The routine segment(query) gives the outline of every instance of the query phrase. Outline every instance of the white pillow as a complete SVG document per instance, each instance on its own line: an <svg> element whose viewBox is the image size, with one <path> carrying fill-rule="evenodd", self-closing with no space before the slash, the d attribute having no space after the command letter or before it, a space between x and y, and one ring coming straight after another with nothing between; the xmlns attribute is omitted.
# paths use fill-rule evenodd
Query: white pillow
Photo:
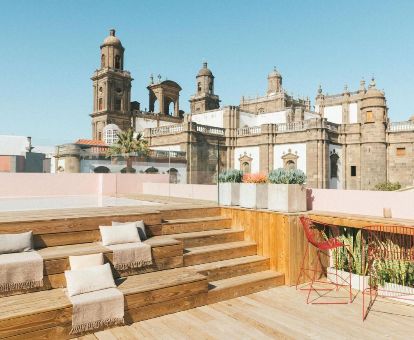
<svg viewBox="0 0 414 340"><path fill-rule="evenodd" d="M145 229L145 225L143 220L139 220L141 221L129 222L117 222L113 221L112 224L112 226L116 226L128 224L135 223L136 228L138 229L138 233L141 240L142 241L146 240L147 238L146 232Z"/></svg>
<svg viewBox="0 0 414 340"><path fill-rule="evenodd" d="M108 288L116 288L111 269L108 262L107 264L96 266L75 270L65 271L65 275L66 279L68 295L72 296Z"/></svg>
<svg viewBox="0 0 414 340"><path fill-rule="evenodd" d="M76 256L69 256L69 261L71 270L75 270L89 267L103 265L104 263L103 254L101 253L97 253L99 254L95 254Z"/></svg>
<svg viewBox="0 0 414 340"><path fill-rule="evenodd" d="M25 252L33 250L33 238L32 231L27 232L14 234L0 234L0 254L17 253L21 252Z"/></svg>
<svg viewBox="0 0 414 340"><path fill-rule="evenodd" d="M99 226L100 231L102 240L102 244L105 246L117 244L129 243L136 242L140 242L138 231L136 227L135 223L131 224L128 224L116 226Z"/></svg>

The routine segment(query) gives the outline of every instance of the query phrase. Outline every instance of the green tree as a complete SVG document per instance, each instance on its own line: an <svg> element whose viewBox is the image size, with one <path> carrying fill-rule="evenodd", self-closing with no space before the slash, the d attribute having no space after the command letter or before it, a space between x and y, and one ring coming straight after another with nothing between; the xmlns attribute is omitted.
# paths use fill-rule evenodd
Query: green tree
<svg viewBox="0 0 414 340"><path fill-rule="evenodd" d="M142 134L138 133L138 134L134 136L134 130L130 129L125 131L121 131L117 134L118 138L118 141L112 145L110 147L107 152L107 157L116 156L122 156L126 161L126 173L132 173L132 156L136 155L147 156L149 151L148 146L148 142L144 140Z"/></svg>

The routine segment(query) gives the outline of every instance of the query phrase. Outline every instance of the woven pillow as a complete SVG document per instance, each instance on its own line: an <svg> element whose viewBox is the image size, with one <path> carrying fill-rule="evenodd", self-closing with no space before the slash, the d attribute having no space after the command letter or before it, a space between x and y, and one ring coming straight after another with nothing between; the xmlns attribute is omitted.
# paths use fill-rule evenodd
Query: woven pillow
<svg viewBox="0 0 414 340"><path fill-rule="evenodd" d="M109 263L102 265L96 266L75 270L65 271L65 275L67 286L68 295L72 296L104 289L116 287L113 277L111 269Z"/></svg>
<svg viewBox="0 0 414 340"><path fill-rule="evenodd" d="M71 270L75 270L89 267L103 265L104 263L103 254L101 253L97 253L99 254L95 254L76 256L69 256L69 261Z"/></svg>
<svg viewBox="0 0 414 340"><path fill-rule="evenodd" d="M21 252L25 252L33 250L33 237L32 230L28 232L15 234L0 234L0 254L17 253Z"/></svg>
<svg viewBox="0 0 414 340"><path fill-rule="evenodd" d="M103 245L106 246L110 245L127 243L140 242L140 238L136 227L134 222L134 224L128 224L116 226L101 226L99 227L101 235Z"/></svg>
<svg viewBox="0 0 414 340"><path fill-rule="evenodd" d="M113 221L112 224L112 226L116 226L128 224L135 223L136 227L138 231L139 236L142 242L143 241L147 239L147 237L144 222L143 220L139 220L141 221L129 222L117 222Z"/></svg>

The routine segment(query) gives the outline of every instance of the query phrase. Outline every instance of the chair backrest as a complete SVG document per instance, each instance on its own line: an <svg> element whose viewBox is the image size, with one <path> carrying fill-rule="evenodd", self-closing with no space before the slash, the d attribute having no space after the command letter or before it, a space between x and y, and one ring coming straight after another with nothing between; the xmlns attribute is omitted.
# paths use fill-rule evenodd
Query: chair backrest
<svg viewBox="0 0 414 340"><path fill-rule="evenodd" d="M316 247L320 244L319 243L315 238L314 229L312 228L313 224L311 219L305 216L300 216L299 218L303 227L305 235L309 243L310 243Z"/></svg>

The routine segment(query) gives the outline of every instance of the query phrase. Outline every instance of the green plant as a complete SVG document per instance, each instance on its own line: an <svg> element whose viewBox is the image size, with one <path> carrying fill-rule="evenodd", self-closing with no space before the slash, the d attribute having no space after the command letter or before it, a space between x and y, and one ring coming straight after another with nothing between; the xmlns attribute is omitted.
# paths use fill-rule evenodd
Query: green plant
<svg viewBox="0 0 414 340"><path fill-rule="evenodd" d="M107 157L114 156L123 156L126 161L126 170L125 172L129 173L133 172L132 165L132 161L131 154L138 153L141 155L147 155L149 151L147 141L143 140L142 135L138 133L136 136L132 129L128 129L128 130L117 133L118 139L114 144L110 146L107 152Z"/></svg>
<svg viewBox="0 0 414 340"><path fill-rule="evenodd" d="M269 174L268 178L270 183L275 184L300 184L300 185L304 184L306 180L306 176L304 172L298 169L291 169L277 168L279 169L272 170Z"/></svg>
<svg viewBox="0 0 414 340"><path fill-rule="evenodd" d="M231 170L227 170L223 171L219 174L218 181L221 183L241 183L242 181L243 174L242 171L233 169L229 169Z"/></svg>
<svg viewBox="0 0 414 340"><path fill-rule="evenodd" d="M338 269L348 271L350 267L352 273L357 275L366 276L368 267L367 264L363 265L362 256L362 251L366 252L365 253L365 258L367 258L367 251L366 247L362 247L362 237L361 230L357 230L353 228L344 228L343 232L338 238L348 247L343 247L333 250L332 254L333 256L334 264ZM348 252L350 252L351 258L351 263L349 263Z"/></svg>
<svg viewBox="0 0 414 340"><path fill-rule="evenodd" d="M262 184L267 183L267 175L262 173L257 173L255 174L247 174L243 175L243 183L249 183Z"/></svg>
<svg viewBox="0 0 414 340"><path fill-rule="evenodd" d="M374 272L375 276L378 282L383 285L385 282L406 286L414 287L414 263L402 260L396 259L378 259L373 262ZM391 242L391 240L387 240L386 242L382 242L379 246L385 249L393 254L400 254L402 253L401 249L399 245Z"/></svg>
<svg viewBox="0 0 414 340"><path fill-rule="evenodd" d="M393 191L401 189L401 184L398 182L393 183L391 182L385 182L375 185L375 190L380 191Z"/></svg>

